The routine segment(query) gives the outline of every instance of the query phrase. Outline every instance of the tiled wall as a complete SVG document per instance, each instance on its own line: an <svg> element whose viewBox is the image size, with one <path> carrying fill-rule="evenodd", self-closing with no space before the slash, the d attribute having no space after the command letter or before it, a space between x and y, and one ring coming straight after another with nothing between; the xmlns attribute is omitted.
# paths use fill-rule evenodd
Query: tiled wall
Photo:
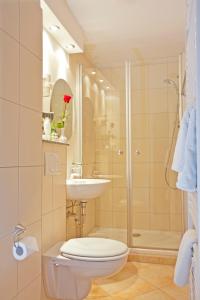
<svg viewBox="0 0 200 300"><path fill-rule="evenodd" d="M0 107L1 123L0 136L1 140L0 155L0 243L0 299L9 300L40 300L41 278L41 250L30 257L22 262L15 261L12 255L13 237L12 233L16 224L20 223L24 225L27 229L24 236L32 235L36 237L40 248L41 249L41 209L42 175L41 121L42 93L42 55L41 51L42 47L42 16L39 1L35 0L9 0L11 1L0 0Z"/></svg>
<svg viewBox="0 0 200 300"><path fill-rule="evenodd" d="M54 144L54 143L43 142L43 174L42 203L42 252L46 251L55 244L60 241L66 241L66 187L65 183L66 179L67 152L67 146L65 145ZM54 153L58 155L59 170L59 174L53 176L45 174L45 153ZM42 291L41 300L49 299L45 294L44 290L42 285Z"/></svg>

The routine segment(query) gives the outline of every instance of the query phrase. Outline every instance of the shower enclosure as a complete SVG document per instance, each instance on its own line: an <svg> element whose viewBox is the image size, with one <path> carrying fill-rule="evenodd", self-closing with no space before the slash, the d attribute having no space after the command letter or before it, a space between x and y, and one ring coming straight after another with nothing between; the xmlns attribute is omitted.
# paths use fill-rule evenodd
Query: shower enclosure
<svg viewBox="0 0 200 300"><path fill-rule="evenodd" d="M111 180L110 186L106 193L100 198L95 200L88 209L94 215L92 219L90 229L87 234L91 236L98 236L112 238L126 242L130 248L173 250L178 248L181 236L184 229L183 210L183 201L181 192L175 188L176 174L170 170L174 146L178 130L179 97L178 92L178 78L179 68L178 57L155 59L151 61L134 64L128 61L124 66L99 69L85 68L81 66L79 70L79 78L81 78L82 116L82 149L83 177L107 178Z"/></svg>

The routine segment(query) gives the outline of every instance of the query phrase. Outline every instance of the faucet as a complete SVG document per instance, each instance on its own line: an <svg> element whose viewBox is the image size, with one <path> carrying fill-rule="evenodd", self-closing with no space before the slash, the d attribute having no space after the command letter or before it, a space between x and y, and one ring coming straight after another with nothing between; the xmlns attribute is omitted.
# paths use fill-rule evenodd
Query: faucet
<svg viewBox="0 0 200 300"><path fill-rule="evenodd" d="M82 163L74 163L73 161L70 171L70 179L74 179L78 178L77 179L82 177Z"/></svg>

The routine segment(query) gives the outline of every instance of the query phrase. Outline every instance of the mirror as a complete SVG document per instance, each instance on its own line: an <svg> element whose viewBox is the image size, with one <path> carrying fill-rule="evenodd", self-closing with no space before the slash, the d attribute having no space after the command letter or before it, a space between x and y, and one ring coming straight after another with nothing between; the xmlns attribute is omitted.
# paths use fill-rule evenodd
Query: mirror
<svg viewBox="0 0 200 300"><path fill-rule="evenodd" d="M60 122L63 116L63 112L65 111L65 107L66 107L67 115L66 121L64 123L64 133L68 140L72 135L72 111L73 113L72 107L73 95L70 87L66 81L62 79L58 79L55 83L53 87L51 98L50 107L51 111L54 112L54 116L53 121L56 123ZM64 100L64 95L67 95L72 97L71 101L69 103L65 103Z"/></svg>

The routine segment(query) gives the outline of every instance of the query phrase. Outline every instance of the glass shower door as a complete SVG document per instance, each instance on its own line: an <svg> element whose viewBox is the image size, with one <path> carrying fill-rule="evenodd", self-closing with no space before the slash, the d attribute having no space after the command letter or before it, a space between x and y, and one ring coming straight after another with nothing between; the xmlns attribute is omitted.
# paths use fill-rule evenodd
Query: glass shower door
<svg viewBox="0 0 200 300"><path fill-rule="evenodd" d="M131 121L132 133L131 137L132 155L132 169L133 175L131 184L133 188L131 198L132 206L131 208L132 228L129 233L132 237L131 241L131 246L136 248L155 249L167 249L174 250L178 249L181 236L184 228L183 223L183 204L181 192L176 189L176 175L171 169L171 162L178 129L178 69L178 57L161 59L157 59L137 65L131 64L131 73L129 82L131 93ZM170 79L174 84L169 85L166 79Z"/></svg>
<svg viewBox="0 0 200 300"><path fill-rule="evenodd" d="M92 176L98 178L107 178L111 181L108 189L105 194L101 197L95 200L95 205L92 209L95 216L87 235L111 238L122 241L127 242L127 197L126 190L127 186L126 181L126 137L125 122L126 118L125 105L125 71L124 66L117 68L105 68L100 70L88 68L83 71L82 85L83 89L82 93L83 97L83 149L84 175L87 177Z"/></svg>

